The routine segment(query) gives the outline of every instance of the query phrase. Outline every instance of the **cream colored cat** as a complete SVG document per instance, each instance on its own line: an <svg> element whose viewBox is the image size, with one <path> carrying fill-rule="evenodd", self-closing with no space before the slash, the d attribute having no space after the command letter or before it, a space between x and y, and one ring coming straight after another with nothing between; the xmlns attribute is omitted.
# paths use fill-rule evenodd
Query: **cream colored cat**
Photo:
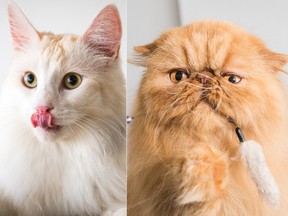
<svg viewBox="0 0 288 216"><path fill-rule="evenodd" d="M126 200L125 123L125 96L124 81L120 66L120 61L118 57L121 37L121 24L119 15L115 6L109 5L101 11L84 34L80 36L70 34L56 35L52 33L38 32L29 22L18 7L13 2L9 2L8 11L14 49L14 58L10 73L2 89L0 120L0 182L1 202L0 211L1 215L125 215Z"/></svg>
<svg viewBox="0 0 288 216"><path fill-rule="evenodd" d="M189 25L171 30L163 34L151 44L134 48L138 56L136 63L146 68L138 93L133 114L134 120L131 124L129 135L128 174L128 216L192 216L286 216L288 212L288 165L287 116L288 110L286 96L277 74L288 61L287 56L272 52L256 37L230 24L214 21L200 21ZM271 205L264 199L267 195L262 184L256 187L257 181L251 177L239 154L240 144L235 132L235 125L228 121L232 119L241 128L246 138L255 140L262 145L267 163L280 189L280 205ZM261 170L256 172L262 178Z"/></svg>

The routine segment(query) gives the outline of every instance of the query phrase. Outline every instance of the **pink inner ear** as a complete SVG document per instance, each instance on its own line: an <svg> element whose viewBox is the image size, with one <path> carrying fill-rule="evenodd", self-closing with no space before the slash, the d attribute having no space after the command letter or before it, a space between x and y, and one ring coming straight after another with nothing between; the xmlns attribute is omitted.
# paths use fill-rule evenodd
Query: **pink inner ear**
<svg viewBox="0 0 288 216"><path fill-rule="evenodd" d="M13 22L13 21L10 20L11 32L13 40L14 49L18 51L23 50L28 44L29 46L29 38L25 37L27 36L23 34L24 35L18 34L20 33L16 31L19 30L19 26L18 28Z"/></svg>
<svg viewBox="0 0 288 216"><path fill-rule="evenodd" d="M117 8L113 5L108 5L99 13L83 36L83 41L89 44L89 48L90 47L96 50L101 54L111 57L117 58L119 51L121 41L122 31L121 23L119 14Z"/></svg>
<svg viewBox="0 0 288 216"><path fill-rule="evenodd" d="M11 32L13 41L14 49L17 51L22 51L30 47L34 44L39 40L39 36L38 33L27 19L23 13L15 3L11 1L9 1L8 7L8 11L10 27Z"/></svg>

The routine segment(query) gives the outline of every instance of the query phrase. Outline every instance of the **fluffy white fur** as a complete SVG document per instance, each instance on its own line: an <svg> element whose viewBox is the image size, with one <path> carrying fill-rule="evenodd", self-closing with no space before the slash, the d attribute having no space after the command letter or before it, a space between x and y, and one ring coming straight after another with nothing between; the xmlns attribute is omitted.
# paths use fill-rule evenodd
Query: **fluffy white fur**
<svg viewBox="0 0 288 216"><path fill-rule="evenodd" d="M15 4L9 2L9 12L12 35L14 44L15 56L10 73L3 87L0 110L0 189L2 200L0 204L0 215L125 215L126 197L125 114L125 96L124 81L120 66L120 60L113 55L108 56L91 46L84 37L77 37L73 35L62 35L44 34L35 41L35 34L31 33L34 29ZM56 124L61 126L60 130L55 133L48 133L38 128L33 128L29 118L35 111L35 106L52 103L54 108L51 112ZM73 90L62 89L64 75L71 71L79 73L83 77L81 85ZM86 33L93 28L100 28L97 22L108 14L108 22L111 26L102 25L101 28L113 28L113 21L109 23L109 16L116 17L118 13L114 6L107 6L101 13L101 19L95 19ZM25 71L33 71L39 80L36 88L30 89L24 86L21 80ZM25 36L24 44L20 44L15 38L19 33ZM59 39L57 43L58 49L49 48L55 37ZM97 39L97 34L91 35Z"/></svg>
<svg viewBox="0 0 288 216"><path fill-rule="evenodd" d="M273 206L280 206L280 192L277 184L266 163L264 154L262 149L260 145L256 142L252 140L248 140L250 141L245 141L241 143L240 149L241 157L244 163L248 169L250 175L252 179L256 185L258 190L268 202Z"/></svg>

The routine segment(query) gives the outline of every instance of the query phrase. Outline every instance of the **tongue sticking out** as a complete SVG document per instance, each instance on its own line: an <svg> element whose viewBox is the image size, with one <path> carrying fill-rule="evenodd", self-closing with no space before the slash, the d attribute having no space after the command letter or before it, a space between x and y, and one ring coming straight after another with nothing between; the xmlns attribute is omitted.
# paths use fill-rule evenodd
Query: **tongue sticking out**
<svg viewBox="0 0 288 216"><path fill-rule="evenodd" d="M35 112L31 117L31 121L34 128L39 127L43 129L47 129L55 127L52 121L52 115L48 112Z"/></svg>

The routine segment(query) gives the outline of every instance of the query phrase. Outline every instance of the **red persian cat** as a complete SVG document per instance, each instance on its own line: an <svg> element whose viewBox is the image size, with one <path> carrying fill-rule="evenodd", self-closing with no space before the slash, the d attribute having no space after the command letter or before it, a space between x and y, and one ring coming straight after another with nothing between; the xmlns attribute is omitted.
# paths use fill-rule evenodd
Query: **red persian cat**
<svg viewBox="0 0 288 216"><path fill-rule="evenodd" d="M169 215L218 216L283 216L288 214L288 176L286 172L288 168L287 113L286 95L277 74L281 71L288 60L287 56L273 52L266 47L261 40L237 27L227 23L212 21L200 21L190 25L174 29L163 34L151 44L134 48L138 55L136 64L147 68L142 80L139 90L133 114L134 120L130 126L129 141L128 216L165 216ZM265 201L265 190L261 196L262 184L257 186L249 174L248 169L239 155L240 143L235 132L235 125L231 123L231 119L241 128L246 138L255 140L262 146L267 164L279 188L280 198L279 205L272 205ZM257 171L261 177L262 168Z"/></svg>

